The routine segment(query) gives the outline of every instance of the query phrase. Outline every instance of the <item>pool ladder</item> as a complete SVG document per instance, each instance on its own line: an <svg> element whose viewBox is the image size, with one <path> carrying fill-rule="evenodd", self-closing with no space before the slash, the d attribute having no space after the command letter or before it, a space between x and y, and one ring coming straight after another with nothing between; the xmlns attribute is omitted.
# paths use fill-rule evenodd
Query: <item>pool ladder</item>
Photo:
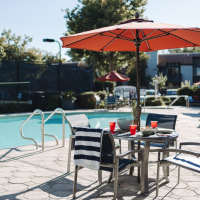
<svg viewBox="0 0 200 200"><path fill-rule="evenodd" d="M45 131L45 123L56 114L62 114L62 145L64 148L65 144L65 114L64 110L60 108L56 108L45 120L44 118L44 114L42 110L38 109L34 110L28 118L21 124L20 129L20 134L22 138L26 140L31 140L35 145L37 150L39 146L39 145L35 139L33 138L24 136L24 134L23 129L25 125L32 117L36 115L40 115L41 119L41 140L42 146L41 144L42 150L43 152L44 150L44 145L45 141L44 138L45 136L52 137L55 139L56 143L57 146L59 144L58 140L56 136L51 134L46 134Z"/></svg>

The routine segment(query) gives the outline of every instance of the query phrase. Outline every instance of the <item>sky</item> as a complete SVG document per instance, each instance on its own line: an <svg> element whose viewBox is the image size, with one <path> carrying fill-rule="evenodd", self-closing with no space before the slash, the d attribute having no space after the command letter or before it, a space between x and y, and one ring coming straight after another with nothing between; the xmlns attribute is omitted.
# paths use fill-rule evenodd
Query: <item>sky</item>
<svg viewBox="0 0 200 200"><path fill-rule="evenodd" d="M66 29L64 16L65 12L62 10L66 8L73 9L77 4L78 0L0 0L0 33L4 30L11 29L13 33L20 36L27 35L32 37L33 41L30 46L49 52L53 55L57 54L59 50L57 43L46 43L42 42L42 38L52 38L58 40L63 36ZM200 27L200 14L199 10L200 4L200 0L148 0L148 4L145 8L144 16L156 22L160 22L172 24L183 25L193 27ZM67 49L62 49L62 57L68 59L68 58L65 54Z"/></svg>

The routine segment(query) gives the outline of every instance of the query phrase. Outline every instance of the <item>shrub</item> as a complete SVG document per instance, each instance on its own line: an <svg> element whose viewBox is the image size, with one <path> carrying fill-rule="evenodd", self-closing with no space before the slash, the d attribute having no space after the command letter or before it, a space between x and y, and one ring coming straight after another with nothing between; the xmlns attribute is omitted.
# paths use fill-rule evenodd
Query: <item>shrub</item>
<svg viewBox="0 0 200 200"><path fill-rule="evenodd" d="M0 104L0 114L11 113L18 113L31 112L33 111L32 106L31 104L19 103L2 103L4 104Z"/></svg>
<svg viewBox="0 0 200 200"><path fill-rule="evenodd" d="M193 96L199 96L200 98L200 88L196 87L194 87L193 90Z"/></svg>
<svg viewBox="0 0 200 200"><path fill-rule="evenodd" d="M46 104L43 109L46 110L53 110L59 107L61 107L61 102L60 95L53 94L51 95L47 95L47 100Z"/></svg>
<svg viewBox="0 0 200 200"><path fill-rule="evenodd" d="M95 81L94 84L94 90L96 91L100 91L105 89L104 86L104 82L100 81Z"/></svg>
<svg viewBox="0 0 200 200"><path fill-rule="evenodd" d="M105 82L105 88L108 88L110 93L112 93L114 89L115 83L113 82Z"/></svg>
<svg viewBox="0 0 200 200"><path fill-rule="evenodd" d="M82 93L77 96L76 105L79 108L88 109L92 109L96 107L96 102L95 93L93 92L85 92L83 93Z"/></svg>
<svg viewBox="0 0 200 200"><path fill-rule="evenodd" d="M106 89L107 88L108 88L110 93L113 92L114 87L115 83L113 82L107 82L95 81L94 84L94 91L101 91Z"/></svg>
<svg viewBox="0 0 200 200"><path fill-rule="evenodd" d="M185 95L192 96L193 95L193 91L192 88L191 88L187 86L180 88L177 90L177 94L180 95Z"/></svg>
<svg viewBox="0 0 200 200"><path fill-rule="evenodd" d="M169 99L171 98L164 96L159 97L161 98L165 105L169 105L171 103L171 99Z"/></svg>
<svg viewBox="0 0 200 200"><path fill-rule="evenodd" d="M72 91L68 91L66 92L62 92L62 94L61 94L63 99L68 100L75 101L76 100L75 93Z"/></svg>
<svg viewBox="0 0 200 200"><path fill-rule="evenodd" d="M104 100L106 96L106 91L98 91L96 94L101 98L99 99Z"/></svg>
<svg viewBox="0 0 200 200"><path fill-rule="evenodd" d="M145 103L146 106L161 106L165 105L164 100L163 102L162 98L149 97L150 98L146 98Z"/></svg>
<svg viewBox="0 0 200 200"><path fill-rule="evenodd" d="M181 97L172 105L177 106L185 106L186 105L186 101L184 97Z"/></svg>

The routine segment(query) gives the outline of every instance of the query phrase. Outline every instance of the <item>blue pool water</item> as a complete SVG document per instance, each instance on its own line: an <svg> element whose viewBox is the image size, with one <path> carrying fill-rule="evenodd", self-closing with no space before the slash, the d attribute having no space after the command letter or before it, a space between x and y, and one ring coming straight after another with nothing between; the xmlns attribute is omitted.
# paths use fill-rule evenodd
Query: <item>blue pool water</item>
<svg viewBox="0 0 200 200"><path fill-rule="evenodd" d="M0 149L9 148L13 148L19 146L27 145L32 144L32 142L27 140L22 139L19 132L20 125L24 122L23 121L27 119L28 115L26 116L15 116L1 117L0 120ZM112 121L117 121L118 118L132 118L132 114L130 113L115 113L100 112L96 113L85 113L89 119L91 126L91 127L95 127L97 124L102 128L108 128L109 126L109 122ZM41 123L40 116L35 116L29 121L28 121L24 127L24 135L28 137L32 137L33 138L39 143L41 142ZM54 115L45 125L45 133L52 134L56 135L60 140L62 137L62 120L61 115ZM66 122L66 137L68 138L70 134L70 131L69 126ZM141 124L145 125L146 116L142 114L142 119ZM45 137L45 141L48 141L53 139L49 137ZM45 119L47 116L49 115L45 115Z"/></svg>

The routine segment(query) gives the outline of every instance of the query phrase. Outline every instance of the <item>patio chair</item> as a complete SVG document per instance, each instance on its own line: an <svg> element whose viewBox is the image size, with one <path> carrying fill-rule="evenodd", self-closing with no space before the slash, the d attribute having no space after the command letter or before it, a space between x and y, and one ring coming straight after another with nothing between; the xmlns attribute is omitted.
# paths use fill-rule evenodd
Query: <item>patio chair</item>
<svg viewBox="0 0 200 200"><path fill-rule="evenodd" d="M151 126L151 121L158 121L158 128L164 128L171 129L175 130L176 121L177 119L177 115L169 115L163 114L149 113L146 120L146 126ZM170 145L174 145L173 142L169 144L167 143L151 143L151 147L165 148L169 146ZM177 149L177 139L175 142L175 146Z"/></svg>
<svg viewBox="0 0 200 200"><path fill-rule="evenodd" d="M178 180L177 184L179 184L180 180L180 167L199 173L200 173L200 150L197 154L197 148L195 148L195 152L181 149L183 145L184 146L199 146L200 148L200 143L194 142L182 142L184 143L180 143L180 148L178 149L160 149L158 153L157 173L156 184L156 196L158 196L159 190L159 182L161 181L159 176L160 174L160 167L162 166L166 166L173 165L178 166ZM165 152L169 153L170 152L174 152L177 153L173 156L171 156L161 159L160 156L161 158L160 154L161 152ZM164 173L164 178L168 181L167 173Z"/></svg>
<svg viewBox="0 0 200 200"><path fill-rule="evenodd" d="M118 105L117 98L114 97L116 96L109 96L105 99L105 103L106 109L112 108L110 109L118 108Z"/></svg>
<svg viewBox="0 0 200 200"><path fill-rule="evenodd" d="M84 127L88 128L91 127L89 121L89 120L85 114L77 114L73 115L68 115L67 114L66 119L68 122L69 126L71 130L71 134L69 139L68 154L68 158L67 171L69 174L70 170L71 158L71 154L72 152L70 151L74 150L74 144L75 132L74 127ZM115 148L119 148L121 153L121 143L117 144L116 144Z"/></svg>
<svg viewBox="0 0 200 200"><path fill-rule="evenodd" d="M101 171L113 172L114 176L114 199L116 199L118 190L118 179L119 173L126 168L131 166L135 166L139 167L141 162L133 158L134 159L127 159L123 157L127 156L133 152L131 151L118 155L116 155L114 140L112 134L104 132L102 129L84 128L77 127L79 128L75 128L75 151L74 156L75 170L74 181L73 194L73 198L75 198L77 189L77 182L78 170L83 167L90 168L88 169L98 170L99 174L99 182L102 183L101 176ZM137 152L143 152L141 150Z"/></svg>

